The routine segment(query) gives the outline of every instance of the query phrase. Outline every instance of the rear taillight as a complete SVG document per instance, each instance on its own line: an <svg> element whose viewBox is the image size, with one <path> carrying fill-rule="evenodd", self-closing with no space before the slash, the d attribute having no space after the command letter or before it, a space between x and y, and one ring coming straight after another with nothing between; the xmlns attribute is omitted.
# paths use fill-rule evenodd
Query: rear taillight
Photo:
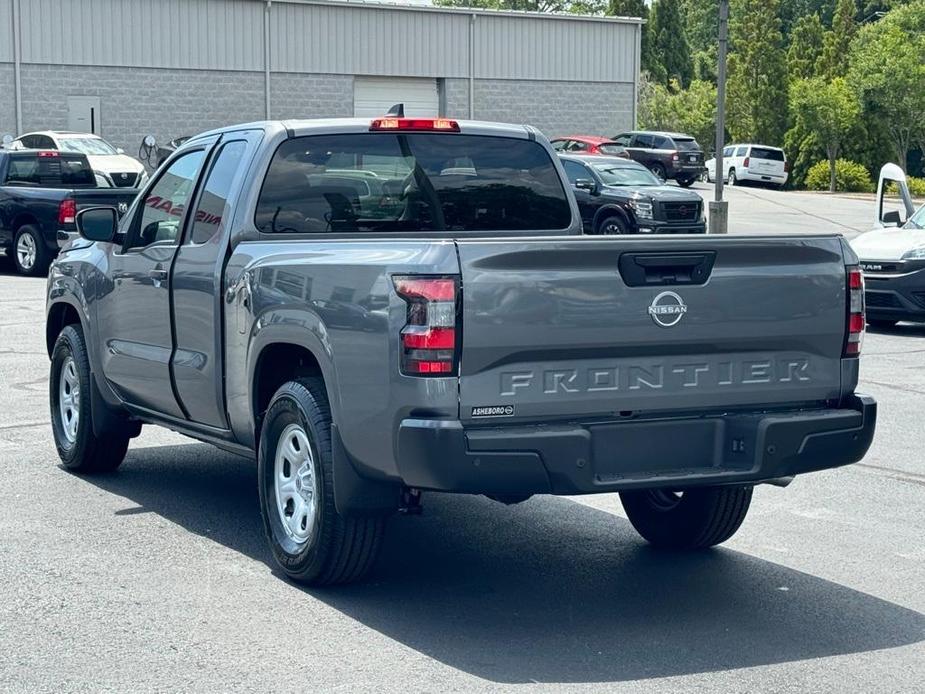
<svg viewBox="0 0 925 694"><path fill-rule="evenodd" d="M397 293L407 304L406 323L400 334L401 360L401 373L412 376L453 376L458 371L459 332L457 328L458 290L458 279L450 277L394 276L393 281Z"/></svg>
<svg viewBox="0 0 925 694"><path fill-rule="evenodd" d="M750 164L750 159L749 157L745 157L743 164L745 168L748 168Z"/></svg>
<svg viewBox="0 0 925 694"><path fill-rule="evenodd" d="M76 216L76 203L74 199L66 198L59 203L58 216L58 224L73 224Z"/></svg>
<svg viewBox="0 0 925 694"><path fill-rule="evenodd" d="M857 266L847 266L848 306L847 326L844 353L844 357L856 357L860 355L865 325L865 314L864 281L861 269Z"/></svg>
<svg viewBox="0 0 925 694"><path fill-rule="evenodd" d="M784 164L784 169L785 173L789 173L790 171L790 163L789 161L785 161Z"/></svg>

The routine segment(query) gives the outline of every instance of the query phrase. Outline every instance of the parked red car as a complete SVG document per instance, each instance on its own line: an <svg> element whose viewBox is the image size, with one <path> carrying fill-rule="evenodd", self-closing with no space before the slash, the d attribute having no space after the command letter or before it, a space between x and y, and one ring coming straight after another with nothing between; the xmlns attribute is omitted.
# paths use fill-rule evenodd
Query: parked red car
<svg viewBox="0 0 925 694"><path fill-rule="evenodd" d="M630 158L624 147L608 138L595 136L574 135L554 138L550 141L554 150L565 153L598 155L604 155L613 157Z"/></svg>

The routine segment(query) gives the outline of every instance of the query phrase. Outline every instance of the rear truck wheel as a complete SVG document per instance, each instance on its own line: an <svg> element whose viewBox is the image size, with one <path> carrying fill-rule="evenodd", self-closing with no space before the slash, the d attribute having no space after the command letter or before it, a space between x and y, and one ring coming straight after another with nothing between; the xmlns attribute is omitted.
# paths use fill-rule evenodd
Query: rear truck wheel
<svg viewBox="0 0 925 694"><path fill-rule="evenodd" d="M24 225L17 230L13 244L13 260L17 271L21 274L31 276L41 275L47 271L49 260L49 254L45 246L38 228L32 225Z"/></svg>
<svg viewBox="0 0 925 694"><path fill-rule="evenodd" d="M94 427L91 405L91 373L82 329L77 325L69 325L64 328L56 340L52 354L49 386L50 410L54 440L60 459L67 469L82 473L112 472L118 467L125 457L131 433L121 428L105 429L97 434L100 427Z"/></svg>
<svg viewBox="0 0 925 694"><path fill-rule="evenodd" d="M870 328L881 330L889 329L895 327L899 320L881 319L874 319L868 318L867 323Z"/></svg>
<svg viewBox="0 0 925 694"><path fill-rule="evenodd" d="M275 559L286 575L295 581L311 585L323 585L353 582L362 578L369 572L380 550L386 521L386 515L342 515L335 507L332 446L332 417L323 381L317 378L303 378L285 383L274 394L261 426L258 460L259 497L265 532Z"/></svg>
<svg viewBox="0 0 925 694"><path fill-rule="evenodd" d="M728 186L732 187L736 186L738 182L736 176L735 169L730 169L728 173L727 182L728 182Z"/></svg>
<svg viewBox="0 0 925 694"><path fill-rule="evenodd" d="M657 176L660 180L665 181L667 180L665 167L660 163L657 162L652 165L650 169L653 174Z"/></svg>
<svg viewBox="0 0 925 694"><path fill-rule="evenodd" d="M685 177L678 177L676 180L679 186L684 188L688 188L695 182L695 177L683 176Z"/></svg>
<svg viewBox="0 0 925 694"><path fill-rule="evenodd" d="M614 215L616 216L610 216L604 219L598 224L597 233L601 235L620 235L629 233L628 225L626 223L621 217Z"/></svg>
<svg viewBox="0 0 925 694"><path fill-rule="evenodd" d="M621 501L631 523L640 535L653 545L660 548L683 550L707 548L725 542L738 530L748 511L752 495L752 486L723 486L691 489L680 492L658 489L620 492Z"/></svg>

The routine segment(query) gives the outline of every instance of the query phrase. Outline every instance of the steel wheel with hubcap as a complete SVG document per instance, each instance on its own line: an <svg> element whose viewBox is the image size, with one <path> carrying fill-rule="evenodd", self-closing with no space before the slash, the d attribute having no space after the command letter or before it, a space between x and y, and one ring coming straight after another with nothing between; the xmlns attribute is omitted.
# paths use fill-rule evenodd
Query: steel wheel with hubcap
<svg viewBox="0 0 925 694"><path fill-rule="evenodd" d="M302 545L311 539L316 525L316 502L320 495L317 484L318 477L315 472L315 461L305 430L298 424L289 424L281 434L277 446L274 469L276 506L282 526L296 544Z"/></svg>
<svg viewBox="0 0 925 694"><path fill-rule="evenodd" d="M80 385L75 363L72 357L68 356L61 365L59 380L59 415L64 436L66 441L65 446L69 447L76 443L80 416Z"/></svg>
<svg viewBox="0 0 925 694"><path fill-rule="evenodd" d="M598 233L602 235L619 235L628 233L627 227L624 221L620 217L612 216L601 221L598 227Z"/></svg>
<svg viewBox="0 0 925 694"><path fill-rule="evenodd" d="M261 424L258 457L258 477L260 504L265 533L275 560L291 579L311 585L345 583L361 579L371 568L381 545L386 519L384 515L349 515L341 513L335 504L334 490L331 412L324 383L320 378L302 378L282 384L271 399Z"/></svg>
<svg viewBox="0 0 925 694"><path fill-rule="evenodd" d="M24 225L17 230L13 246L13 260L18 272L25 275L36 275L45 271L47 264L47 252L41 239L40 232L32 225Z"/></svg>
<svg viewBox="0 0 925 694"><path fill-rule="evenodd" d="M49 382L49 395L52 430L57 450L64 466L73 471L87 473L112 471L116 469L124 459L130 438L138 433L141 425L129 422L122 413L91 409L92 376L82 329L77 323L65 327L57 337L52 353ZM101 414L105 416L102 423L93 419Z"/></svg>

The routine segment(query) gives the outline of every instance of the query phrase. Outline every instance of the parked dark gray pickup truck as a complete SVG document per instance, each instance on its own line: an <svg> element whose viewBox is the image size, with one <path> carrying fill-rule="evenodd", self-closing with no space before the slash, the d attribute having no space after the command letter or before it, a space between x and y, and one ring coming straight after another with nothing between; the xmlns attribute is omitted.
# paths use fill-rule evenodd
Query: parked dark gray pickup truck
<svg viewBox="0 0 925 694"><path fill-rule="evenodd" d="M47 311L51 419L58 452L67 467L83 473L115 469L143 423L161 425L258 460L260 502L267 536L279 565L293 579L316 584L350 581L364 575L374 561L389 513L417 508L419 489L482 494L510 504L537 494L620 493L631 523L654 545L688 549L714 545L731 537L745 517L754 485L858 461L871 443L877 415L874 400L854 394L864 320L862 278L853 254L840 236L762 237L598 237L581 235L581 220L559 163L545 139L530 127L388 117L380 119L258 123L202 134L183 144L159 170L119 225L111 209L86 210L77 221L83 238L64 250L49 272Z"/></svg>

